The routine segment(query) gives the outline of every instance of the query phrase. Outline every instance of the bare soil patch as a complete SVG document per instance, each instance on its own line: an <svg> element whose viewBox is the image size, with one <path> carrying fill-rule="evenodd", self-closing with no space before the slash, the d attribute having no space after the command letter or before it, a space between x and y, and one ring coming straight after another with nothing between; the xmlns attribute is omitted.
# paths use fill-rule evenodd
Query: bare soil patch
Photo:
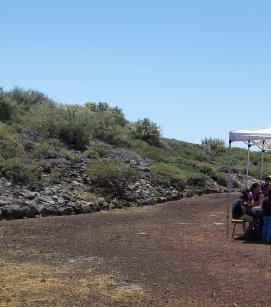
<svg viewBox="0 0 271 307"><path fill-rule="evenodd" d="M225 211L227 196L221 194L203 196L155 206L112 211L86 215L41 218L24 220L0 221L0 306L176 306L185 305L270 306L271 302L270 246L262 244L246 244L240 241L226 242Z"/></svg>

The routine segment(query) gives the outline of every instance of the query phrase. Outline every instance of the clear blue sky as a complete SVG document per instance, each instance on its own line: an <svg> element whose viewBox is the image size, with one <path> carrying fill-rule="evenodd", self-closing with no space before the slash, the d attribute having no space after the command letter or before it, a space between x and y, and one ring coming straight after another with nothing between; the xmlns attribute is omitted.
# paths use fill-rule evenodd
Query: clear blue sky
<svg viewBox="0 0 271 307"><path fill-rule="evenodd" d="M164 135L199 143L204 136L227 138L229 129L259 127L271 124L271 1L233 0L222 1L212 0L106 0L45 0L0 0L0 84L7 90L15 86L37 89L44 92L57 101L69 103L83 103L87 101L104 101L122 108L130 120L148 117L163 127Z"/></svg>

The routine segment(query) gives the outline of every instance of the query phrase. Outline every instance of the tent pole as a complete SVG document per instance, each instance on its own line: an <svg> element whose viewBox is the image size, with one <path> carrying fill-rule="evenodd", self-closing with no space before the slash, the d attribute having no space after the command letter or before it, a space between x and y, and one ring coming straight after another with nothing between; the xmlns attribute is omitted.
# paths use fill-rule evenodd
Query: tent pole
<svg viewBox="0 0 271 307"><path fill-rule="evenodd" d="M265 149L264 144L265 146L265 141L263 141L263 143L261 155L261 169L260 178L260 182L262 181L263 177L263 171L264 157Z"/></svg>
<svg viewBox="0 0 271 307"><path fill-rule="evenodd" d="M227 243L229 240L229 220L230 206L231 200L230 196L231 192L231 173L232 155L232 142L233 141L229 140L228 155L228 198L227 207L226 220L227 218L226 224L227 230L226 228L227 234Z"/></svg>
<svg viewBox="0 0 271 307"><path fill-rule="evenodd" d="M245 189L247 189L248 185L248 178L249 172L250 156L250 147L251 149L250 139L248 142L248 146L247 161L247 167L246 172L245 185Z"/></svg>

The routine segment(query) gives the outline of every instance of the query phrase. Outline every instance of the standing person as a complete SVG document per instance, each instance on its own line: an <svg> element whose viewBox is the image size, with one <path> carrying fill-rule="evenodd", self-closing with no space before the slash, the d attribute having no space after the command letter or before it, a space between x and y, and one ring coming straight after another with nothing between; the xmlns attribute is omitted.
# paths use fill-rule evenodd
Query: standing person
<svg viewBox="0 0 271 307"><path fill-rule="evenodd" d="M263 229L263 234L262 238L264 242L269 243L271 243L271 189L269 189L268 192L268 198L264 200L262 207L263 207L263 218L264 222Z"/></svg>

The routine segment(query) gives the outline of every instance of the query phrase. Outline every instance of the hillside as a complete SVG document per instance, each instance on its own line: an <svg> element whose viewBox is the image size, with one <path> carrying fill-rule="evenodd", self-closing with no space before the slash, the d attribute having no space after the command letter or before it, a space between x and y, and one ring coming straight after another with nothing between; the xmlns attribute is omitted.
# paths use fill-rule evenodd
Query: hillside
<svg viewBox="0 0 271 307"><path fill-rule="evenodd" d="M57 103L40 92L15 88L10 91L0 90L0 212L3 218L14 218L85 213L124 207L128 206L149 205L190 196L216 192L225 192L227 183L227 154L225 144L221 140L204 138L202 145L193 144L172 139L163 139L161 129L148 119L129 122L119 108L110 106L106 103L95 103L89 102L82 105L65 105ZM234 187L238 188L243 180L246 157L246 150L233 148L234 176ZM260 153L253 152L251 159L252 163L251 176L259 177ZM271 158L267 155L265 172L269 175Z"/></svg>

